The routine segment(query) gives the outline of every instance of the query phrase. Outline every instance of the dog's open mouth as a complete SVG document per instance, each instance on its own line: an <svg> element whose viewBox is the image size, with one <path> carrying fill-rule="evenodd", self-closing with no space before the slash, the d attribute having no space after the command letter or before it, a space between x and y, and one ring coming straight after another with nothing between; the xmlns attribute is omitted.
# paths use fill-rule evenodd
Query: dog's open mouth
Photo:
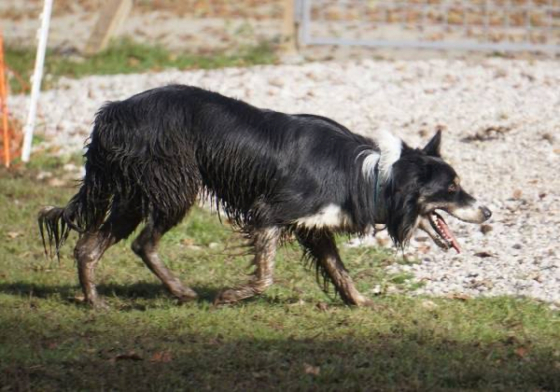
<svg viewBox="0 0 560 392"><path fill-rule="evenodd" d="M445 249L454 248L458 254L461 250L459 244L449 227L441 215L434 211L433 211L428 214L429 219L428 219L432 230L427 229L423 224L422 227L432 238L437 245Z"/></svg>

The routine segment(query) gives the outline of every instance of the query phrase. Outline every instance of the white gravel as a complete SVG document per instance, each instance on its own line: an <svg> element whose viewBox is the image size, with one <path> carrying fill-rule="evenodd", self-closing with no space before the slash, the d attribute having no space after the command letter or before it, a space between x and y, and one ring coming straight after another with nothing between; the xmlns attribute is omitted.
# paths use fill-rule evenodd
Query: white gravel
<svg viewBox="0 0 560 392"><path fill-rule="evenodd" d="M206 71L168 72L133 75L96 76L78 80L61 80L58 88L44 93L41 98L39 130L47 139L43 146L59 146L64 151L78 151L89 133L94 114L103 101L121 99L146 89L174 82L200 86L246 100L257 106L288 112L308 112L331 117L358 133L372 134L380 128L389 129L412 145L424 144L438 127L445 129L443 154L459 173L464 187L492 209L494 214L484 235L479 226L448 219L463 248L462 255L441 251L420 233L409 249L422 262L414 264L389 266L390 271L407 271L426 284L415 293L439 295L502 295L527 296L560 305L560 119L560 68L558 62L490 59L471 63L455 60L407 61L359 61L344 63L315 63ZM17 96L11 99L10 106L15 115L24 120L27 103L27 97ZM477 134L489 140L462 141Z"/></svg>

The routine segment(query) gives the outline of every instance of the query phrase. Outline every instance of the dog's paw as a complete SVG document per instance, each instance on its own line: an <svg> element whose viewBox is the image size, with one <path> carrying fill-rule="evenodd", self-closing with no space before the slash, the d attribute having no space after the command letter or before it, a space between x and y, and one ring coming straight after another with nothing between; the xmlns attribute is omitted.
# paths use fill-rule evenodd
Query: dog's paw
<svg viewBox="0 0 560 392"><path fill-rule="evenodd" d="M359 297L355 298L352 300L347 302L348 305L353 306L364 308L371 308L375 309L377 307L377 303L373 300L364 296L360 295Z"/></svg>
<svg viewBox="0 0 560 392"><path fill-rule="evenodd" d="M376 311L380 311L388 309L387 308L387 306L380 303L379 302L369 298L364 298L364 299L361 303L357 304L357 306L362 308L369 309Z"/></svg>
<svg viewBox="0 0 560 392"><path fill-rule="evenodd" d="M190 289L189 289L175 296L176 297L179 304L187 303L190 302L195 301L198 299L198 295L194 290Z"/></svg>
<svg viewBox="0 0 560 392"><path fill-rule="evenodd" d="M105 302L104 300L96 296L95 298L86 298L81 294L69 299L71 302L85 306L90 308L94 310L109 310L110 308Z"/></svg>
<svg viewBox="0 0 560 392"><path fill-rule="evenodd" d="M87 303L93 310L98 311L106 311L110 309L110 308L104 300L100 299L96 299L95 301L88 301Z"/></svg>
<svg viewBox="0 0 560 392"><path fill-rule="evenodd" d="M239 300L238 295L236 290L232 289L226 289L218 293L213 302L215 306L230 304L237 302Z"/></svg>

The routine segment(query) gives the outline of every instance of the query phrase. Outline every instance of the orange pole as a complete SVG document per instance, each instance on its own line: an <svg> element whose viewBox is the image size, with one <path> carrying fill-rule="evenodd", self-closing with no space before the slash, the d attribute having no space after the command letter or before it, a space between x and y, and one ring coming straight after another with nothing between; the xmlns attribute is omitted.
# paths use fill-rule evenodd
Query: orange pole
<svg viewBox="0 0 560 392"><path fill-rule="evenodd" d="M3 140L4 152L4 162L6 167L10 167L10 142L8 126L8 119L7 96L7 91L5 83L5 74L4 55L3 36L1 31L0 33L0 97L2 113Z"/></svg>

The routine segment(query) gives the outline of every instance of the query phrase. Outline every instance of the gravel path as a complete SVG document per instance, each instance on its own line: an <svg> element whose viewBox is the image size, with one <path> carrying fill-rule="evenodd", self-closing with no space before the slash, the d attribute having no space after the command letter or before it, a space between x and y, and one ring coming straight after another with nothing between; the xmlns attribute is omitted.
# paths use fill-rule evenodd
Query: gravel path
<svg viewBox="0 0 560 392"><path fill-rule="evenodd" d="M381 128L389 129L412 145L424 144L437 128L444 129L443 155L459 172L464 187L494 211L494 217L483 227L462 223L452 218L448 220L463 248L462 255L441 251L420 233L409 249L422 263L387 267L392 271L407 271L426 284L416 293L442 295L510 295L534 297L560 306L560 117L560 68L557 62L490 59L471 63L453 60L409 61L359 61L344 63L316 63L207 71L169 72L134 75L98 76L77 80L61 80L59 88L43 94L40 107L41 116L39 130L49 140L43 145L58 146L64 151L75 151L81 148L89 132L94 113L104 101L124 98L139 91L173 82L196 85L246 100L257 106L288 112L306 112L329 116L359 133L372 134ZM11 111L24 119L27 102L25 97L18 96L11 99ZM376 242L387 242L382 235Z"/></svg>

